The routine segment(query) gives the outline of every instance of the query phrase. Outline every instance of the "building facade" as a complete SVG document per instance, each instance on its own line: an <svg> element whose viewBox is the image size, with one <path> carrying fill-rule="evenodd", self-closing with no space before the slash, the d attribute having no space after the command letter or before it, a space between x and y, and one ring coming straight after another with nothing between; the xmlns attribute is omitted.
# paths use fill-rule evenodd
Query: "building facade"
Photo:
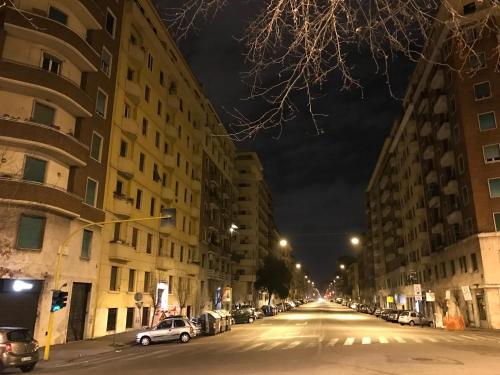
<svg viewBox="0 0 500 375"><path fill-rule="evenodd" d="M116 72L115 67L120 29L120 4L111 0L98 1L86 0L69 2L56 0L35 1L29 0L16 0L0 9L0 250L2 256L0 280L0 297L2 324L24 325L32 330L36 339L44 346L53 289L63 289L69 293L68 307L55 315L53 344L91 337L95 315L91 308L95 302L98 277L96 270L100 259L101 227L96 225L81 231L82 226L104 220L104 195ZM74 231L78 232L63 250L60 285L54 285L55 266L59 245Z"/></svg>
<svg viewBox="0 0 500 375"><path fill-rule="evenodd" d="M499 18L498 9L492 8L489 2L474 3L456 9L463 15L462 36L475 45L475 51L468 54L461 53L459 42L442 23L437 23L433 35L424 52L431 62L423 60L417 64L405 97L402 120L396 122L384 145L367 190L367 208L369 229L366 246L373 252L376 294L380 304L420 310L434 317L436 325L500 328L500 259L498 254L500 219L500 170L497 162L500 158L500 135L498 128L500 77L495 49L498 45L498 36L493 30L498 27ZM423 302L415 293L414 283L422 287Z"/></svg>

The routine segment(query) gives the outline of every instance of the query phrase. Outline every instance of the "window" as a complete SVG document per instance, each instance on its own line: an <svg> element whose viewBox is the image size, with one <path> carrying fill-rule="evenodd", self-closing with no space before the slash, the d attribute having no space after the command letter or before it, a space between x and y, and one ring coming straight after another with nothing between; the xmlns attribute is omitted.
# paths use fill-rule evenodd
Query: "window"
<svg viewBox="0 0 500 375"><path fill-rule="evenodd" d="M116 331L117 312L117 308L108 308L108 312L107 323L106 327L107 331Z"/></svg>
<svg viewBox="0 0 500 375"><path fill-rule="evenodd" d="M147 62L148 70L153 71L153 67L154 59L152 55L150 54L152 53L148 53L148 60Z"/></svg>
<svg viewBox="0 0 500 375"><path fill-rule="evenodd" d="M155 145L158 149L160 146L160 133L157 131L156 130L155 137Z"/></svg>
<svg viewBox="0 0 500 375"><path fill-rule="evenodd" d="M169 293L169 294L173 294L174 285L174 281L173 276L172 277L170 274L168 282L169 281L168 287Z"/></svg>
<svg viewBox="0 0 500 375"><path fill-rule="evenodd" d="M136 209L141 209L142 201L142 190L138 189L137 188L135 204Z"/></svg>
<svg viewBox="0 0 500 375"><path fill-rule="evenodd" d="M67 18L68 18L67 14L57 8L50 6L48 14L48 18L49 18L57 22L61 23L65 25L67 24Z"/></svg>
<svg viewBox="0 0 500 375"><path fill-rule="evenodd" d="M180 262L183 262L184 256L184 247L182 246L180 246Z"/></svg>
<svg viewBox="0 0 500 375"><path fill-rule="evenodd" d="M455 276L456 271L455 266L455 262L454 260L450 260L450 269L452 277L454 274Z"/></svg>
<svg viewBox="0 0 500 375"><path fill-rule="evenodd" d="M144 172L145 160L145 155L142 153L140 153L139 164L139 170L142 172Z"/></svg>
<svg viewBox="0 0 500 375"><path fill-rule="evenodd" d="M119 290L118 277L118 267L114 266L111 266L110 281L110 289L111 291L115 291Z"/></svg>
<svg viewBox="0 0 500 375"><path fill-rule="evenodd" d="M128 286L128 290L129 292L133 292L135 289L135 276L136 272L134 269L130 269L129 272Z"/></svg>
<svg viewBox="0 0 500 375"><path fill-rule="evenodd" d="M155 202L156 202L155 198L151 198L150 205L150 216L155 216Z"/></svg>
<svg viewBox="0 0 500 375"><path fill-rule="evenodd" d="M442 278L446 278L447 276L446 268L446 264L445 262L441 262L441 270Z"/></svg>
<svg viewBox="0 0 500 375"><path fill-rule="evenodd" d="M97 93L96 102L96 108L95 110L96 114L103 118L106 118L107 103L108 97L102 90L98 89Z"/></svg>
<svg viewBox="0 0 500 375"><path fill-rule="evenodd" d="M95 207L97 198L97 191L98 185L97 181L94 180L90 178L87 178L86 190L85 197L85 203L88 205Z"/></svg>
<svg viewBox="0 0 500 375"><path fill-rule="evenodd" d="M490 163L498 161L500 161L500 144L492 144L494 145L489 145L483 146L483 151L485 162L486 163Z"/></svg>
<svg viewBox="0 0 500 375"><path fill-rule="evenodd" d="M42 248L43 242L44 233L45 225L45 217L21 215L18 230L17 237L16 248L21 249L30 249L37 250Z"/></svg>
<svg viewBox="0 0 500 375"><path fill-rule="evenodd" d="M157 115L160 116L162 115L162 102L159 100L158 99L157 106Z"/></svg>
<svg viewBox="0 0 500 375"><path fill-rule="evenodd" d="M460 268L462 273L467 273L467 260L466 256L462 256L459 258Z"/></svg>
<svg viewBox="0 0 500 375"><path fill-rule="evenodd" d="M143 291L146 293L148 293L150 289L151 277L151 273L149 272L145 272L144 279L144 286Z"/></svg>
<svg viewBox="0 0 500 375"><path fill-rule="evenodd" d="M185 323L184 321L179 319L175 319L174 322L174 328L176 328L185 327Z"/></svg>
<svg viewBox="0 0 500 375"><path fill-rule="evenodd" d="M152 234L148 233L147 235L146 252L146 253L151 254L152 252L152 244L153 238Z"/></svg>
<svg viewBox="0 0 500 375"><path fill-rule="evenodd" d="M474 84L474 96L476 100L480 100L489 98L491 97L491 93L490 84L487 80L486 82L482 82L480 83Z"/></svg>
<svg viewBox="0 0 500 375"><path fill-rule="evenodd" d="M478 271L478 263L476 253L472 253L471 255L471 259L472 269L474 271Z"/></svg>
<svg viewBox="0 0 500 375"><path fill-rule="evenodd" d="M476 53L471 53L468 60L469 60L469 66L471 69L478 70L486 68L486 59L484 51L479 53L475 54Z"/></svg>
<svg viewBox="0 0 500 375"><path fill-rule="evenodd" d="M176 163L177 167L180 167L181 158L180 153L177 153L176 158Z"/></svg>
<svg viewBox="0 0 500 375"><path fill-rule="evenodd" d="M164 154L167 154L168 152L169 146L168 148L168 143L166 142L164 142Z"/></svg>
<svg viewBox="0 0 500 375"><path fill-rule="evenodd" d="M126 76L128 81L134 81L135 73L135 72L132 68L128 67L127 70L127 74Z"/></svg>
<svg viewBox="0 0 500 375"><path fill-rule="evenodd" d="M105 28L106 30L111 36L113 38L115 37L116 19L116 18L112 12L108 9L107 10Z"/></svg>
<svg viewBox="0 0 500 375"><path fill-rule="evenodd" d="M134 307L129 307L127 308L126 321L126 328L133 328L134 314Z"/></svg>
<svg viewBox="0 0 500 375"><path fill-rule="evenodd" d="M163 172L162 175L162 186L166 187L167 183L167 176L165 172Z"/></svg>
<svg viewBox="0 0 500 375"><path fill-rule="evenodd" d="M128 103L124 103L124 111L123 116L126 118L131 118L132 116L132 111L131 107Z"/></svg>
<svg viewBox="0 0 500 375"><path fill-rule="evenodd" d="M462 195L463 205L465 206L469 204L469 193L468 188L465 184L462 188Z"/></svg>
<svg viewBox="0 0 500 375"><path fill-rule="evenodd" d="M147 136L148 128L148 123L149 123L147 119L145 118L143 118L142 125L142 135Z"/></svg>
<svg viewBox="0 0 500 375"><path fill-rule="evenodd" d="M50 126L54 126L55 109L47 105L35 101L34 104L32 117L32 121L38 123Z"/></svg>
<svg viewBox="0 0 500 375"><path fill-rule="evenodd" d="M57 74L60 74L61 60L47 53L43 53L42 64L41 66L44 70Z"/></svg>
<svg viewBox="0 0 500 375"><path fill-rule="evenodd" d="M500 197L500 178L492 178L494 179L489 179L488 182L490 193L490 197L494 198L499 197Z"/></svg>
<svg viewBox="0 0 500 375"><path fill-rule="evenodd" d="M43 183L45 182L45 176L47 161L28 156L26 156L23 174L23 180L28 181Z"/></svg>
<svg viewBox="0 0 500 375"><path fill-rule="evenodd" d="M150 308L148 307L143 307L142 314L142 323L141 321L142 326L148 326L149 324L149 316Z"/></svg>
<svg viewBox="0 0 500 375"><path fill-rule="evenodd" d="M128 146L127 142L122 140L120 144L120 155L121 157L125 157L127 156L127 152Z"/></svg>
<svg viewBox="0 0 500 375"><path fill-rule="evenodd" d="M91 143L90 154L91 158L99 162L101 162L102 150L102 143L103 139L98 133L94 132L93 133Z"/></svg>
<svg viewBox="0 0 500 375"><path fill-rule="evenodd" d="M160 71L159 74L159 82L162 87L164 84L164 75L163 71Z"/></svg>
<svg viewBox="0 0 500 375"><path fill-rule="evenodd" d="M178 197L179 189L179 182L177 181L175 181L175 196Z"/></svg>
<svg viewBox="0 0 500 375"><path fill-rule="evenodd" d="M132 244L131 242L133 248L137 249L138 240L139 234L139 230L136 228L132 228Z"/></svg>
<svg viewBox="0 0 500 375"><path fill-rule="evenodd" d="M478 114L478 118L479 126L480 130L483 131L487 130L494 129L498 126L496 124L495 113L493 112L488 112L486 113Z"/></svg>
<svg viewBox="0 0 500 375"><path fill-rule="evenodd" d="M92 240L93 236L93 232L90 230L84 229L83 231L82 244L80 258L90 259Z"/></svg>
<svg viewBox="0 0 500 375"><path fill-rule="evenodd" d="M146 85L145 88L144 97L146 102L149 102L150 100L151 91L150 87Z"/></svg>
<svg viewBox="0 0 500 375"><path fill-rule="evenodd" d="M495 213L493 214L494 218L495 228L496 231L500 231L500 213Z"/></svg>
<svg viewBox="0 0 500 375"><path fill-rule="evenodd" d="M112 60L112 56L110 52L104 47L103 46L101 53L100 69L106 76L110 77L111 73Z"/></svg>
<svg viewBox="0 0 500 375"><path fill-rule="evenodd" d="M170 257L173 258L175 257L175 243L172 242L170 248Z"/></svg>

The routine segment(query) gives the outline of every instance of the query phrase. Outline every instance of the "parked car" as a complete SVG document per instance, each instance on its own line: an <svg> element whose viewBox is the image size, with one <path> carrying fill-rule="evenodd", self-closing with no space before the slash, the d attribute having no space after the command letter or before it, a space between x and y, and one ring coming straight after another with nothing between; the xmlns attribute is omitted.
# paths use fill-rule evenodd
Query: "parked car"
<svg viewBox="0 0 500 375"><path fill-rule="evenodd" d="M374 312L374 315L377 317L379 317L381 314L383 310L384 309L378 308L376 308Z"/></svg>
<svg viewBox="0 0 500 375"><path fill-rule="evenodd" d="M398 322L399 315L404 311L402 310L392 310L390 314L389 312L387 319L386 320L390 322Z"/></svg>
<svg viewBox="0 0 500 375"><path fill-rule="evenodd" d="M242 309L237 309L232 311L231 314L233 317L236 324L247 323L253 323L255 320L255 312L253 308L240 308Z"/></svg>
<svg viewBox="0 0 500 375"><path fill-rule="evenodd" d="M384 309L380 315L380 319L381 318L385 320L387 320L389 315L390 314L394 311L396 310L393 309Z"/></svg>
<svg viewBox="0 0 500 375"><path fill-rule="evenodd" d="M341 297L337 297L335 301L336 303L341 304L342 304L342 298Z"/></svg>
<svg viewBox="0 0 500 375"><path fill-rule="evenodd" d="M190 322L194 325L195 329L196 335L197 336L202 334L202 325L201 318L197 317L192 317L194 318L191 318Z"/></svg>
<svg viewBox="0 0 500 375"><path fill-rule="evenodd" d="M254 314L256 319L262 319L264 317L264 313L260 310L255 310L255 313Z"/></svg>
<svg viewBox="0 0 500 375"><path fill-rule="evenodd" d="M196 328L186 317L175 316L177 317L169 317L161 321L151 329L146 331L140 332L136 335L136 342L144 346L150 345L152 342L171 341L178 340L183 343L187 343L190 339L196 335Z"/></svg>
<svg viewBox="0 0 500 375"><path fill-rule="evenodd" d="M21 327L0 327L0 372L6 368L18 368L23 372L29 372L33 370L39 359L38 348L38 344L36 340L34 340L28 329Z"/></svg>
<svg viewBox="0 0 500 375"><path fill-rule="evenodd" d="M424 325L432 327L434 322L423 315L415 311L402 311L399 316L398 321L401 325L403 325L407 324L411 326L418 325Z"/></svg>

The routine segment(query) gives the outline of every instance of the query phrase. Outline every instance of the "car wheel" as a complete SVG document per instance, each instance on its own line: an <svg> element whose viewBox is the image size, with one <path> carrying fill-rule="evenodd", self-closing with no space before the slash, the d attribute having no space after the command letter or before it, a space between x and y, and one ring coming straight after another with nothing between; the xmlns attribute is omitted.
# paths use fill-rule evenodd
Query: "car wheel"
<svg viewBox="0 0 500 375"><path fill-rule="evenodd" d="M21 366L20 368L22 372L30 372L35 368L35 364L29 364L31 365Z"/></svg>
<svg viewBox="0 0 500 375"><path fill-rule="evenodd" d="M410 326L414 326L415 324L413 320L412 319L409 323Z"/></svg>
<svg viewBox="0 0 500 375"><path fill-rule="evenodd" d="M183 333L182 335L181 333L180 340L182 343L186 343L190 341L190 335L187 333Z"/></svg>
<svg viewBox="0 0 500 375"><path fill-rule="evenodd" d="M142 346L146 346L150 345L151 341L150 337L146 336L143 336L142 338L141 336L140 343Z"/></svg>
<svg viewBox="0 0 500 375"><path fill-rule="evenodd" d="M404 323L400 323L401 326L404 326Z"/></svg>
<svg viewBox="0 0 500 375"><path fill-rule="evenodd" d="M254 322L254 318L250 317L248 320L248 323L253 323Z"/></svg>

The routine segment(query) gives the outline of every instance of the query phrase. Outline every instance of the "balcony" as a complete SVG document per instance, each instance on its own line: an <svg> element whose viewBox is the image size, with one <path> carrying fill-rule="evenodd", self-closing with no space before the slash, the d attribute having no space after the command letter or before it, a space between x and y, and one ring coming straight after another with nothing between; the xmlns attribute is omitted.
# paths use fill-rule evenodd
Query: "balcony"
<svg viewBox="0 0 500 375"><path fill-rule="evenodd" d="M130 43L129 45L128 54L131 60L132 60L140 64L143 64L145 60L145 52L144 47L141 47L137 45Z"/></svg>
<svg viewBox="0 0 500 375"><path fill-rule="evenodd" d="M200 208L195 207L191 207L190 212L190 216L193 218L198 219L200 216Z"/></svg>
<svg viewBox="0 0 500 375"><path fill-rule="evenodd" d="M208 279L217 280L224 280L224 275L220 272L216 270L212 269L208 269L207 272L207 277ZM242 275L239 277L243 276L245 275Z"/></svg>
<svg viewBox="0 0 500 375"><path fill-rule="evenodd" d="M113 203L112 212L119 216L123 218L129 218L132 212L134 199L128 197L123 194L114 193L113 198Z"/></svg>
<svg viewBox="0 0 500 375"><path fill-rule="evenodd" d="M453 179L451 180L449 180L443 190L445 195L458 195L458 184L457 180Z"/></svg>
<svg viewBox="0 0 500 375"><path fill-rule="evenodd" d="M162 199L168 202L170 202L174 200L175 196L174 191L171 189L167 187L162 187L161 195Z"/></svg>
<svg viewBox="0 0 500 375"><path fill-rule="evenodd" d="M445 140L450 139L451 135L450 125L447 121L440 126L436 135L438 140L442 141Z"/></svg>
<svg viewBox="0 0 500 375"><path fill-rule="evenodd" d="M166 256L157 256L156 259L156 268L160 270L167 271L173 269L175 261L171 258Z"/></svg>
<svg viewBox="0 0 500 375"><path fill-rule="evenodd" d="M135 140L137 138L139 130L138 127L136 120L131 118L123 117L122 122L122 130L131 140Z"/></svg>
<svg viewBox="0 0 500 375"><path fill-rule="evenodd" d="M82 198L71 193L54 186L17 179L9 177L0 177L0 200L8 204L25 205L31 208L37 208L46 209L66 217L73 218L81 216L82 206Z"/></svg>
<svg viewBox="0 0 500 375"><path fill-rule="evenodd" d="M408 146L410 154L414 154L418 153L419 149L418 142L416 141L411 141Z"/></svg>
<svg viewBox="0 0 500 375"><path fill-rule="evenodd" d="M459 211L458 209L453 211L447 216L447 221L449 225L457 224L461 225L463 220L461 211Z"/></svg>
<svg viewBox="0 0 500 375"><path fill-rule="evenodd" d="M189 237L189 241L188 242L190 246L197 246L199 242L198 236L194 235L190 235Z"/></svg>
<svg viewBox="0 0 500 375"><path fill-rule="evenodd" d="M125 157L120 157L118 158L117 165L117 170L120 175L128 179L129 179L133 178L135 170L135 165L133 160Z"/></svg>
<svg viewBox="0 0 500 375"><path fill-rule="evenodd" d="M143 93L138 83L135 82L128 79L125 83L125 92L130 99L136 104L140 102L143 96Z"/></svg>
<svg viewBox="0 0 500 375"><path fill-rule="evenodd" d="M434 234L444 234L444 227L442 223L436 223L431 229L431 233Z"/></svg>
<svg viewBox="0 0 500 375"><path fill-rule="evenodd" d="M176 229L176 227L172 225L160 225L160 232L167 235L171 235Z"/></svg>
<svg viewBox="0 0 500 375"><path fill-rule="evenodd" d="M98 53L89 45L85 39L70 28L60 23L46 17L32 13L24 12L21 13L7 6L5 13L5 23L4 27L7 33L11 36L39 44L43 46L48 46L60 55L65 57L78 67L81 71L88 72L96 72L100 64L100 58ZM27 18L31 19L33 24L37 26L37 30L28 22ZM82 18L86 12L78 13ZM101 27L97 22L96 29ZM81 5L74 3L77 7Z"/></svg>
<svg viewBox="0 0 500 375"><path fill-rule="evenodd" d="M454 152L450 150L451 151L448 151L441 157L440 162L441 167L453 167L455 164Z"/></svg>
<svg viewBox="0 0 500 375"><path fill-rule="evenodd" d="M57 127L40 124L35 122L23 121L13 118L0 116L0 127L1 131L0 138L3 142L34 151L50 156L70 166L79 167L85 166L89 153L88 147L69 134L59 131Z"/></svg>
<svg viewBox="0 0 500 375"><path fill-rule="evenodd" d="M175 95L168 95L167 98L167 103L166 103L171 109L178 110L180 106L180 99Z"/></svg>
<svg viewBox="0 0 500 375"><path fill-rule="evenodd" d="M443 114L447 112L448 110L448 106L447 99L446 95L440 95L435 104L433 109L435 114Z"/></svg>
<svg viewBox="0 0 500 375"><path fill-rule="evenodd" d="M197 191L197 192L201 191L201 181L199 180L193 180L191 186L193 191Z"/></svg>
<svg viewBox="0 0 500 375"><path fill-rule="evenodd" d="M171 170L173 170L176 166L176 161L174 157L175 156L170 155L166 154L168 155L164 155L164 158L163 163L165 168Z"/></svg>
<svg viewBox="0 0 500 375"><path fill-rule="evenodd" d="M426 121L423 125L421 129L420 134L423 137L425 137L431 134L432 130L432 127L430 122L428 121Z"/></svg>
<svg viewBox="0 0 500 375"><path fill-rule="evenodd" d="M0 60L0 89L31 97L38 97L57 104L76 117L91 117L94 112L94 102L86 92L74 82L60 75L49 72L38 67L5 60Z"/></svg>
<svg viewBox="0 0 500 375"><path fill-rule="evenodd" d="M437 184L438 180L437 174L436 170L433 170L429 172L426 177L426 183L430 185L431 184Z"/></svg>
<svg viewBox="0 0 500 375"><path fill-rule="evenodd" d="M425 160L429 160L434 159L435 155L434 151L434 147L432 145L428 145L430 146L427 146L423 154L423 159Z"/></svg>
<svg viewBox="0 0 500 375"><path fill-rule="evenodd" d="M437 69L432 79L430 84L430 88L433 90L440 90L444 88L444 74L442 69Z"/></svg>
<svg viewBox="0 0 500 375"><path fill-rule="evenodd" d="M135 248L121 241L112 241L109 245L109 252L108 256L110 260L115 262L122 263L127 263L133 261L139 261L143 259L146 255L145 253L143 254L137 252Z"/></svg>
<svg viewBox="0 0 500 375"><path fill-rule="evenodd" d="M167 125L165 129L165 134L168 139L173 140L177 139L177 134L178 136L177 129L173 126L169 126Z"/></svg>

